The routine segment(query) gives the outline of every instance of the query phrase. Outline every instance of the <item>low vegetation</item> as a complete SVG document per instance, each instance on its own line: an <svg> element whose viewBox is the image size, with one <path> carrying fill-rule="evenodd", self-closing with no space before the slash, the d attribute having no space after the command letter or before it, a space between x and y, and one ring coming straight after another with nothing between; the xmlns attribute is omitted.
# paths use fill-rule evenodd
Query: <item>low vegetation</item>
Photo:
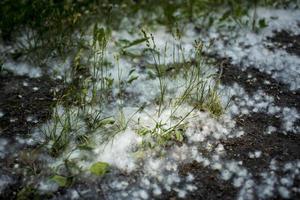
<svg viewBox="0 0 300 200"><path fill-rule="evenodd" d="M0 2L0 12L6 14L0 19L1 43L12 46L14 51L5 52L5 56L0 57L1 64L5 61L12 60L16 62L23 61L41 69L44 74L49 74L55 79L63 79L63 90L55 94L56 101L50 120L39 127L41 134L37 149L53 159L60 160L61 164L50 167L49 179L57 183L59 187L70 187L81 173L87 173L93 176L102 176L109 172L110 164L100 160L95 162L93 152L96 147L111 143L117 135L132 129L142 141L135 149L135 153L167 148L175 144L182 143L186 140L185 133L190 119L198 112L207 112L217 120L224 114L227 104L221 101L220 74L216 69L210 67L209 58L204 55L203 48L209 48L200 41L193 41L193 51L187 56L187 50L183 48L181 38L188 22L193 22L197 31L215 26L221 28L226 25L232 30L239 26L257 32L268 26L266 19L256 17L256 9L260 6L282 7L292 5L299 6L292 0L273 1L267 0L244 1L240 0L208 0L166 1L135 1L131 0L103 1L90 0L86 1L4 0ZM163 47L158 44L153 33L159 27L163 27L173 35L174 45L170 47L167 41ZM135 83L140 84L147 81L153 82L148 91L155 93L154 97L143 101L137 100L140 95L146 95L147 91L142 94L135 93ZM27 186L18 192L18 200L37 193L33 187ZM84 170L79 164L80 160L73 159L72 154L83 151L85 161L91 166ZM115 34L124 30L134 36L130 38L115 37ZM69 62L69 68L53 67L53 59L59 63ZM129 70L124 67L127 62L133 65ZM128 113L126 109L130 106L136 109ZM249 8L253 9L253 13L249 13ZM37 173L35 169L31 173Z"/></svg>

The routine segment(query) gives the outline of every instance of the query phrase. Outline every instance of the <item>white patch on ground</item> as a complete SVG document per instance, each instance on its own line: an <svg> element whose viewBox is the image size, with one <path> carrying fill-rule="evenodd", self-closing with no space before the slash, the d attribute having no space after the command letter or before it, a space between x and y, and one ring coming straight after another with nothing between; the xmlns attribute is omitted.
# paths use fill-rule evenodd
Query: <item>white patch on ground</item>
<svg viewBox="0 0 300 200"><path fill-rule="evenodd" d="M3 113L0 109L0 118L1 118L5 115L4 112Z"/></svg>
<svg viewBox="0 0 300 200"><path fill-rule="evenodd" d="M225 93L231 96L235 96L235 100L229 105L229 111L233 116L237 116L242 114L247 115L251 113L252 112L256 113L257 112L268 112L271 114L275 114L281 111L281 108L275 106L274 103L274 99L272 96L268 96L266 93L261 90L259 90L251 96L248 95L242 87L235 83L232 87L227 87L223 88L228 91Z"/></svg>
<svg viewBox="0 0 300 200"><path fill-rule="evenodd" d="M260 151L257 151L253 152L249 152L248 156L249 154L249 158L253 158L251 159L255 158L259 158L261 156L262 152Z"/></svg>
<svg viewBox="0 0 300 200"><path fill-rule="evenodd" d="M8 145L8 141L6 139L2 138L0 138L0 158L2 158L3 159L7 153L7 151L5 150L7 150L6 146Z"/></svg>
<svg viewBox="0 0 300 200"><path fill-rule="evenodd" d="M125 131L125 132L118 135L109 143L104 146L97 147L94 151L95 154L99 156L95 159L104 162L106 162L120 169L125 170L128 172L130 172L136 168L136 162L134 158L131 154L133 150L132 150L141 140L140 136L139 136L133 131L129 129Z"/></svg>
<svg viewBox="0 0 300 200"><path fill-rule="evenodd" d="M27 116L26 119L27 123L28 122L38 123L38 120L34 117L36 116Z"/></svg>
<svg viewBox="0 0 300 200"><path fill-rule="evenodd" d="M25 63L19 63L7 62L3 64L3 69L5 69L9 70L18 75L26 75L32 78L36 78L41 76L42 74L40 68L35 67Z"/></svg>
<svg viewBox="0 0 300 200"><path fill-rule="evenodd" d="M2 193L10 184L14 182L12 178L7 175L1 174L0 177L0 193Z"/></svg>
<svg viewBox="0 0 300 200"><path fill-rule="evenodd" d="M33 87L33 89L32 87L33 91L38 91L40 89L37 87Z"/></svg>
<svg viewBox="0 0 300 200"><path fill-rule="evenodd" d="M256 33L253 32L246 28L242 28L233 33L230 31L223 31L219 32L218 30L211 29L209 39L215 39L213 51L222 57L231 57L233 63L243 68L250 67L254 67L265 73L272 75L273 78L289 85L292 90L300 89L300 79L298 78L300 75L300 58L277 48L275 50L271 50L266 47L265 42L267 36L272 36L274 31L286 30L294 34L299 34L298 20L300 17L299 11L285 10L277 10L258 8L257 13L258 17L265 18L267 22L268 27Z"/></svg>
<svg viewBox="0 0 300 200"><path fill-rule="evenodd" d="M57 183L49 179L45 179L47 180L42 180L38 185L38 190L44 193L57 191L57 190L59 187Z"/></svg>
<svg viewBox="0 0 300 200"><path fill-rule="evenodd" d="M283 127L287 132L291 132L298 133L300 132L300 127L295 127L294 123L298 120L300 119L300 116L298 112L295 108L291 108L285 107L282 112L283 116Z"/></svg>
<svg viewBox="0 0 300 200"><path fill-rule="evenodd" d="M267 134L271 134L277 130L276 127L272 126L268 126L266 132Z"/></svg>
<svg viewBox="0 0 300 200"><path fill-rule="evenodd" d="M267 95L264 91L260 90L256 91L255 93L250 96L242 87L235 83L232 87L223 86L221 90L224 90L227 95L236 97L229 105L228 111L232 116L247 115L254 113L260 112L265 113L271 116L274 116L281 119L283 123L282 124L282 128L285 133L299 133L300 127L295 125L295 122L300 119L300 116L296 108L282 107L276 106L274 101L274 97ZM270 134L277 131L276 127L268 126L267 131L266 129L266 134ZM223 102L228 101L228 97L224 97Z"/></svg>

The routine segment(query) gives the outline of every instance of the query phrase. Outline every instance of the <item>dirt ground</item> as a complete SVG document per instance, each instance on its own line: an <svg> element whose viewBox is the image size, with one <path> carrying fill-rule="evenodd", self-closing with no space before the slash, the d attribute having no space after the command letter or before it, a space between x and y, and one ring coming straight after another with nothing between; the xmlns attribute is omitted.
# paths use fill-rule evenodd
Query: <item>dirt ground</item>
<svg viewBox="0 0 300 200"><path fill-rule="evenodd" d="M14 136L20 136L25 137L32 132L30 131L39 124L43 123L51 116L52 110L52 106L55 102L53 95L54 90L59 84L53 81L49 77L31 78L24 76L16 76L8 72L2 72L0 76L0 102L1 112L5 113L0 119L0 130L1 138L7 139L10 147L13 148L16 143ZM16 172L13 168L15 164L20 163L19 158L12 153L14 152L7 149L10 154L0 159L1 165L0 174L4 175L6 174L13 175L14 179L13 183L1 193L0 199L15 199L18 191L22 188L23 182L23 174ZM19 145L16 150L25 151L26 149L26 145ZM28 116L32 116L29 119Z"/></svg>

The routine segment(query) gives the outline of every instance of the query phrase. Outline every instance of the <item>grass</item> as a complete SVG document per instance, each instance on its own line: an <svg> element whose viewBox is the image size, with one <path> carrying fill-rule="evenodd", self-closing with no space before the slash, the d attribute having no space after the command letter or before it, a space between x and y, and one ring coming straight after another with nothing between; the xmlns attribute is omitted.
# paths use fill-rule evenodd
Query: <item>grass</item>
<svg viewBox="0 0 300 200"><path fill-rule="evenodd" d="M131 83L139 77L131 76L134 70L129 71L129 79L124 83L119 73L118 85L106 83L110 76L105 65L105 50L108 40L104 29L100 28L95 25L93 31L93 36L90 50L87 52L92 53L87 59L86 63L82 62L86 53L82 49L77 53L72 64L71 81L60 101L54 110L52 120L44 129L45 142L47 143L50 155L57 157L67 150L71 152L75 149L86 150L92 150L95 144L91 140L95 134L100 135L101 141L96 142L102 144L108 143L119 133L123 133L131 122L135 115L139 115L145 109L144 105L139 105L140 108L130 116L125 116L121 104L117 115L108 116L103 111L110 102L107 97L115 87L119 87L119 92L126 91L126 87L129 87ZM156 126L150 128L144 125L137 125L140 127L137 131L138 135L150 136L153 145L153 141L158 145L162 145L171 141L178 141L182 142L184 138L184 126L189 115L195 110L206 110L216 117L222 115L223 111L218 92L218 84L213 85L208 81L218 82L215 76L206 73L204 69L205 61L202 52L203 45L198 42L195 45L195 53L194 57L188 58L193 61L186 60L183 49L180 45L176 47L176 55L173 55L173 61L176 62L177 74L182 74L181 77L185 81L178 89L182 91L170 100L166 93L173 87L167 83L169 65L165 63L167 44L163 50L157 49L153 35L149 35L144 31L144 39L134 43L137 45L145 41L148 51L152 57L154 63L153 66L155 72L154 77L159 83L158 109L156 114L158 119L165 110L172 109L171 114L167 120L177 122L171 126L165 126L166 122L154 119ZM177 110L187 105L192 105L191 111L184 116L177 116ZM123 99L122 95L118 94L116 97ZM176 74L172 79L176 80ZM74 144L75 142L75 147L69 148ZM120 73L119 67L117 72Z"/></svg>
<svg viewBox="0 0 300 200"><path fill-rule="evenodd" d="M82 48L81 43L78 39L78 35L86 35L87 25L92 23L96 20L99 23L104 25L106 30L118 30L122 29L122 19L128 17L131 29L127 31L137 32L135 19L139 19L138 27L147 25L160 24L168 27L170 32L176 32L178 25L182 31L185 23L201 20L201 26L209 27L213 24L223 26L225 22L232 21L239 26L247 26L251 28L255 31L267 25L264 19L258 19L255 13L248 13L249 8L255 8L259 6L286 7L289 5L300 8L296 0L281 0L277 1L265 0L246 1L240 0L199 0L177 1L173 2L156 0L150 2L144 1L119 0L114 2L107 0L67 1L27 0L18 0L14 1L8 0L3 0L0 4L0 12L5 14L0 20L0 34L2 41L15 44L18 46L17 50L10 55L14 59L24 59L38 66L47 66L47 61L53 57L60 58L64 58ZM125 44L124 50L140 40ZM20 36L25 36L25 40L20 38Z"/></svg>
<svg viewBox="0 0 300 200"><path fill-rule="evenodd" d="M154 148L172 144L172 142L176 141L177 142L183 142L184 138L184 133L187 127L187 123L186 120L194 110L195 109L192 109L180 119L179 120L177 119L175 124L170 126L168 122L174 121L172 120L176 118L173 112L169 117L170 118L165 121L160 120L158 121L149 115L150 118L154 121L155 125L154 127L150 127L150 128L145 124L138 124L139 129L136 130L137 134L143 137L143 141L142 146L145 149L150 148Z"/></svg>
<svg viewBox="0 0 300 200"><path fill-rule="evenodd" d="M265 19L258 19L256 11L259 6L269 6L282 7L296 2L292 0L283 1L258 0L254 1L232 0L222 0L152 1L137 1L125 0L115 1L103 0L73 1L19 0L14 1L4 0L0 2L0 12L5 14L0 20L0 35L3 43L11 43L17 51L7 53L7 57L1 57L0 68L5 61L10 59L29 62L48 71L52 59L64 60L71 59L70 69L63 76L65 88L61 96L57 96L58 102L53 111L51 120L41 128L44 140L40 146L51 156L55 158L63 158L63 162L53 170L54 180L61 186L71 185L75 179L84 170L79 167L76 159L71 159L71 154L78 150L90 153L90 157L85 159L89 162L93 149L98 145L105 145L112 141L118 135L131 128L143 139L142 149L167 147L185 141L185 133L190 119L194 117L195 112L203 111L208 112L215 118L221 117L225 109L222 104L219 89L220 79L219 75L207 68L207 60L203 55L204 44L196 40L193 56L186 57L180 40L186 24L191 22L204 28L215 26L219 27L230 24L233 30L238 27L245 27L257 32L267 26ZM133 105L138 108L132 114L126 115L123 108L131 102L127 98L127 89L140 79L139 68L134 66L129 71L127 78L122 78L124 67L119 65L121 59L129 60L132 64L136 61L139 65L145 64L149 80L158 82L158 95L155 102ZM158 47L154 37L148 30L160 24L175 36L176 45L170 46ZM139 37L131 40L123 39L113 41L113 32L125 30L130 33L140 32L141 27L145 27ZM36 191L32 188L24 189L17 194L19 199ZM167 53L171 49L173 50L171 63L166 63ZM146 123L136 120L146 115L150 118ZM25 161L33 171L37 173L34 164L29 161ZM115 61L109 60L107 53L115 54ZM190 107L185 113L181 113L182 108ZM156 111L152 114L146 112L151 109ZM177 79L183 80L181 84L176 83ZM253 8L253 13L248 12L249 8ZM118 47L111 51L110 46ZM124 29L124 23L125 19L128 21ZM168 112L167 117L163 116Z"/></svg>
<svg viewBox="0 0 300 200"><path fill-rule="evenodd" d="M108 41L108 34L103 28L99 28L96 24L93 29L93 34L91 46L87 51L80 49L76 55L73 62L69 85L62 98L62 104L64 108L62 116L55 110L51 126L46 132L46 141L51 141L50 155L57 156L67 148L71 141L75 139L78 147L85 150L93 148L90 139L91 135L95 134L100 134L102 143L107 143L119 133L125 131L134 116L144 111L144 105L139 105L140 108L131 116L125 116L122 110L122 103L116 116L108 116L103 113L103 109L108 106L109 102L108 97L116 86L119 91L116 98L123 99L122 93L139 77L132 75L135 70L131 70L128 75L130 77L124 82L121 78L121 71L118 66L118 84L116 85L108 72L108 68L105 64L105 51ZM171 65L176 71L171 79L175 80L180 73L185 83L176 89L181 92L175 96L170 100L166 93L173 87L167 83L170 71L170 64L166 64L167 44L162 50L157 48L154 36L143 31L144 38L139 39L129 43L129 46L141 45L144 41L153 62L152 66L154 70L153 81L158 81L159 85L157 103L158 107L157 114L158 119L167 108L172 110L170 118L179 118L176 115L177 110L187 105L192 105L193 107L187 116L180 116L183 117L175 126L165 128L165 122L155 120L156 126L145 131L148 128L142 126L137 132L141 135L151 135L160 145L163 141L178 140L182 141L184 135L182 131L177 131L179 127L186 123L185 119L195 110L205 110L211 113L214 117L219 117L224 111L220 101L218 90L218 77L205 71L205 57L202 56L203 45L199 42L195 42L195 52L194 57L185 58L183 49L180 44L180 37L178 36L179 45L175 47L172 58L175 65ZM70 109L70 103L74 106L78 106L77 110ZM91 53L85 62L82 61L87 54ZM140 130L144 130L144 134L141 134ZM117 57L117 64L120 57Z"/></svg>
<svg viewBox="0 0 300 200"><path fill-rule="evenodd" d="M62 115L60 112L59 114L58 107L55 107L54 110L53 114L52 121L45 126L42 130L44 134L44 138L47 145L48 146L50 155L54 156L55 157L59 156L67 147L70 142L70 138L73 137L74 132L78 131L78 119L79 121L78 115L72 111L68 109L64 110Z"/></svg>
<svg viewBox="0 0 300 200"><path fill-rule="evenodd" d="M181 73L185 83L176 89L182 91L178 94L172 94L172 98L168 101L166 95L171 86L166 83L166 77L168 77L168 70L165 69L170 66L165 63L161 63L162 58L155 52L160 52L156 47L153 36L149 36L144 32L145 38L151 38L152 47L149 40L147 42L147 48L153 48L152 54L157 78L159 82L159 89L160 91L158 105L157 118L155 118L149 114L147 114L154 123L155 127L147 127L147 125L140 125L140 127L137 131L137 133L146 139L142 142L147 146L153 148L153 147L167 144L171 141L183 142L185 129L188 122L188 119L195 110L204 110L211 113L214 117L218 117L222 115L224 111L220 98L218 89L219 83L219 76L213 73L207 73L205 70L206 57L202 56L203 45L197 41L195 44L195 53L194 57L188 58L193 61L187 61L185 57L183 48L179 45L177 50L177 54L173 56L173 62L179 62L179 68L177 72L177 78ZM188 105L192 105L190 111L185 114L178 115L177 110ZM160 118L163 112L169 109L171 110L169 117L163 121ZM166 49L164 49L163 55L166 56ZM176 124L171 125L169 123L171 122Z"/></svg>
<svg viewBox="0 0 300 200"><path fill-rule="evenodd" d="M93 29L92 45L84 44L90 48L84 49L79 49L74 58L71 66L71 70L68 77L66 77L65 82L67 86L62 96L57 98L59 99L58 104L54 109L52 119L43 129L44 137L48 147L50 155L57 157L68 148L69 144L77 143L77 148L84 149L92 149L92 145L90 145L90 135L100 129L109 130L111 130L115 127L122 129L123 122L117 123L118 121L112 118L104 117L102 111L104 105L110 92L111 84L108 84L107 66L104 62L104 57L107 40L107 34L103 28L99 28L96 24ZM87 54L90 54L86 62L84 59ZM111 134L115 131L110 131ZM108 125L110 128L106 129ZM115 125L113 127L109 125Z"/></svg>
<svg viewBox="0 0 300 200"><path fill-rule="evenodd" d="M146 45L147 47L150 51L154 64L155 74L158 79L159 83L159 88L160 94L158 102L159 107L158 111L158 115L159 117L161 113L163 108L162 107L164 102L164 98L166 91L167 86L164 80L164 77L160 67L159 67L161 64L161 57L160 53L156 53L159 51L157 51L155 42L154 38L152 34L149 37L148 35L143 29L142 31L146 40Z"/></svg>

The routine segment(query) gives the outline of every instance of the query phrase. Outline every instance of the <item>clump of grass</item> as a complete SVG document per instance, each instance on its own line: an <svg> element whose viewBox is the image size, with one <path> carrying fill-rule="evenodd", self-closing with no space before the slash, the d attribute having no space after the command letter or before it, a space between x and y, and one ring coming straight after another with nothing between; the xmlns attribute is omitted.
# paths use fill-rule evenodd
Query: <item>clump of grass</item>
<svg viewBox="0 0 300 200"><path fill-rule="evenodd" d="M107 66L105 62L105 51L108 40L109 33L104 30L104 28L99 28L96 24L93 29L93 39L88 49L79 49L74 58L71 70L68 77L66 77L65 82L68 86L63 95L59 99L57 106L54 109L52 120L43 128L44 137L48 147L50 155L57 157L68 148L69 145L77 144L77 148L87 150L92 149L92 145L90 141L90 136L96 132L102 133L107 137L112 137L119 131L124 129L124 116L118 120L111 117L103 116L103 107L107 101L111 89L112 83L108 81ZM85 57L86 55L89 55L86 60Z"/></svg>
<svg viewBox="0 0 300 200"><path fill-rule="evenodd" d="M99 28L96 24L93 29L93 39L90 48L86 53L84 49L79 50L74 59L70 76L70 89L62 98L63 111L59 114L57 106L53 114L52 122L45 131L45 138L48 145L50 155L58 157L65 151L72 153L74 149L78 149L86 151L92 150L95 144L104 144L108 143L118 134L125 131L132 121L133 117L143 111L144 105L130 116L125 116L122 110L122 104L120 104L118 115L110 116L103 113L103 109L108 105L109 101L107 98L114 87L119 87L120 93L137 78L132 75L133 71L129 72L129 78L124 85L119 73L119 85L107 81L110 76L105 61L105 50L108 42L109 34L104 28ZM149 127L146 125L137 123L137 133L147 139L143 141L149 146L163 145L175 142L182 142L185 137L184 133L187 126L187 120L191 114L196 110L205 110L211 113L215 116L219 116L224 112L219 98L218 87L217 83L212 88L210 81L218 82L217 76L206 72L204 67L205 61L202 55L202 51L203 45L198 42L195 46L195 56L187 59L184 55L184 50L180 44L176 46L176 55L173 56L174 65L177 71L174 75L174 81L178 75L183 80L183 84L176 90L181 91L172 98L167 96L167 92L172 86L167 84L169 70L165 69L173 65L165 63L167 48L167 44L162 53L157 47L155 41L154 36L143 31L144 38L130 45L140 44L146 41L146 46L153 61L153 67L155 72L154 77L159 83L159 92L157 104L158 108L156 117L159 119L165 110L171 110L170 116L166 121L153 119L155 123L155 127ZM191 110L182 116L178 114L178 110L187 105L192 105ZM93 142L92 139L96 133L100 141ZM86 61L82 58L89 53L93 53L87 57ZM171 121L173 125L167 124L167 121ZM73 105L77 109L71 109Z"/></svg>
<svg viewBox="0 0 300 200"><path fill-rule="evenodd" d="M295 0L282 0L278 1L264 0L247 1L239 0L216 0L204 1L190 0L186 1L182 0L170 2L166 1L116 1L112 2L108 0L96 1L57 1L35 0L28 1L18 0L14 1L6 0L0 1L0 12L5 14L0 20L0 36L4 42L15 44L16 48L14 53L9 53L12 59L24 59L46 70L50 67L48 61L52 58L56 58L65 59L68 55L73 54L82 47L82 36L86 35L86 31L89 24L93 23L95 19L107 29L119 31L122 27L122 19L129 19L129 24L126 28L130 27L132 33L137 31L136 20L141 25L163 25L168 28L170 32L174 31L178 25L184 27L186 23L201 20L199 26L206 28L213 26L228 26L233 29L240 26L252 28L253 31L257 31L267 26L266 19L258 19L256 12L256 8L260 6L264 6L280 8L292 7L293 8L299 8L299 3ZM123 49L123 53L129 53L125 50L132 45L141 42L141 40L136 40L131 43L127 41ZM248 13L249 8L254 8L254 13ZM27 39L24 42L24 35Z"/></svg>
<svg viewBox="0 0 300 200"><path fill-rule="evenodd" d="M78 131L79 128L77 123L79 119L77 113L69 109L64 110L63 113L59 113L58 108L59 107L55 107L54 109L52 121L45 125L45 127L42 127L42 131L44 135L45 142L46 142L49 149L50 156L51 155L55 157L59 156L67 147L74 133Z"/></svg>
<svg viewBox="0 0 300 200"><path fill-rule="evenodd" d="M173 94L172 98L167 97L167 92L172 86L167 84L168 70L169 64L162 62L164 56L166 56L166 47L163 51L163 55L160 54L160 50L156 47L153 35L149 35L143 30L144 37L147 38L146 45L150 52L154 63L153 66L155 73L155 77L159 82L159 91L157 117L158 118L148 115L154 123L154 127L148 127L147 125L139 124L137 131L139 135L143 136L145 145L151 147L164 145L172 141L182 142L184 139L185 126L187 125L187 120L190 114L197 110L204 110L211 113L213 117L218 117L222 115L224 111L223 107L221 103L218 88L219 84L219 76L216 74L205 70L205 66L206 58L202 56L203 44L199 42L195 42L195 53L194 57L188 58L192 61L187 61L184 55L184 50L179 44L176 49L177 54L173 56L173 60L176 61L178 69L176 76L183 78L184 82L177 90L181 92L177 94ZM178 110L188 105L193 106L185 116L178 116ZM171 110L168 119L161 120L160 117L165 110ZM170 126L171 121L176 124Z"/></svg>
<svg viewBox="0 0 300 200"><path fill-rule="evenodd" d="M192 72L192 74L197 74L196 78L197 82L191 78L192 82L196 82L195 90L195 94L192 98L192 102L197 108L201 110L202 109L207 111L213 115L215 117L219 117L224 113L224 109L222 104L221 102L219 89L220 79L220 75L214 73L207 75L201 70L201 65L204 65L206 61L207 63L207 58L203 56L203 49L204 47L202 43L196 40L195 45L195 58L196 72Z"/></svg>
<svg viewBox="0 0 300 200"><path fill-rule="evenodd" d="M160 94L158 102L159 107L158 111L158 115L159 117L162 111L164 102L164 98L166 93L167 86L164 79L163 73L160 67L159 67L161 64L161 59L159 51L157 51L155 42L154 38L152 34L151 33L149 37L147 34L143 29L142 32L144 35L145 40L146 38L146 45L150 52L153 60L154 62L154 66L156 74L157 79L158 77L159 84L159 88Z"/></svg>
<svg viewBox="0 0 300 200"><path fill-rule="evenodd" d="M199 104L201 110L202 109L209 111L212 115L216 117L220 117L224 112L224 109L221 102L220 97L218 90L218 84L216 84L212 87L209 87L207 94L206 100L201 104L203 105Z"/></svg>
<svg viewBox="0 0 300 200"><path fill-rule="evenodd" d="M187 125L186 120L189 116L194 110L193 108L192 110L179 119L175 117L174 113L165 121L160 120L158 121L149 115L148 115L155 125L154 127L150 128L146 125L139 124L139 121L137 125L139 127L136 131L138 135L142 136L144 140L143 141L142 146L146 148L153 148L172 144L172 141L179 142L183 142L184 138L184 133L187 127ZM177 122L172 125L168 124L172 121Z"/></svg>
<svg viewBox="0 0 300 200"><path fill-rule="evenodd" d="M25 200L32 199L37 200L43 198L51 198L52 195L50 194L46 194L42 196L38 191L37 189L32 186L26 186L28 187L24 187L19 191L18 192L16 196L16 199L19 200Z"/></svg>

